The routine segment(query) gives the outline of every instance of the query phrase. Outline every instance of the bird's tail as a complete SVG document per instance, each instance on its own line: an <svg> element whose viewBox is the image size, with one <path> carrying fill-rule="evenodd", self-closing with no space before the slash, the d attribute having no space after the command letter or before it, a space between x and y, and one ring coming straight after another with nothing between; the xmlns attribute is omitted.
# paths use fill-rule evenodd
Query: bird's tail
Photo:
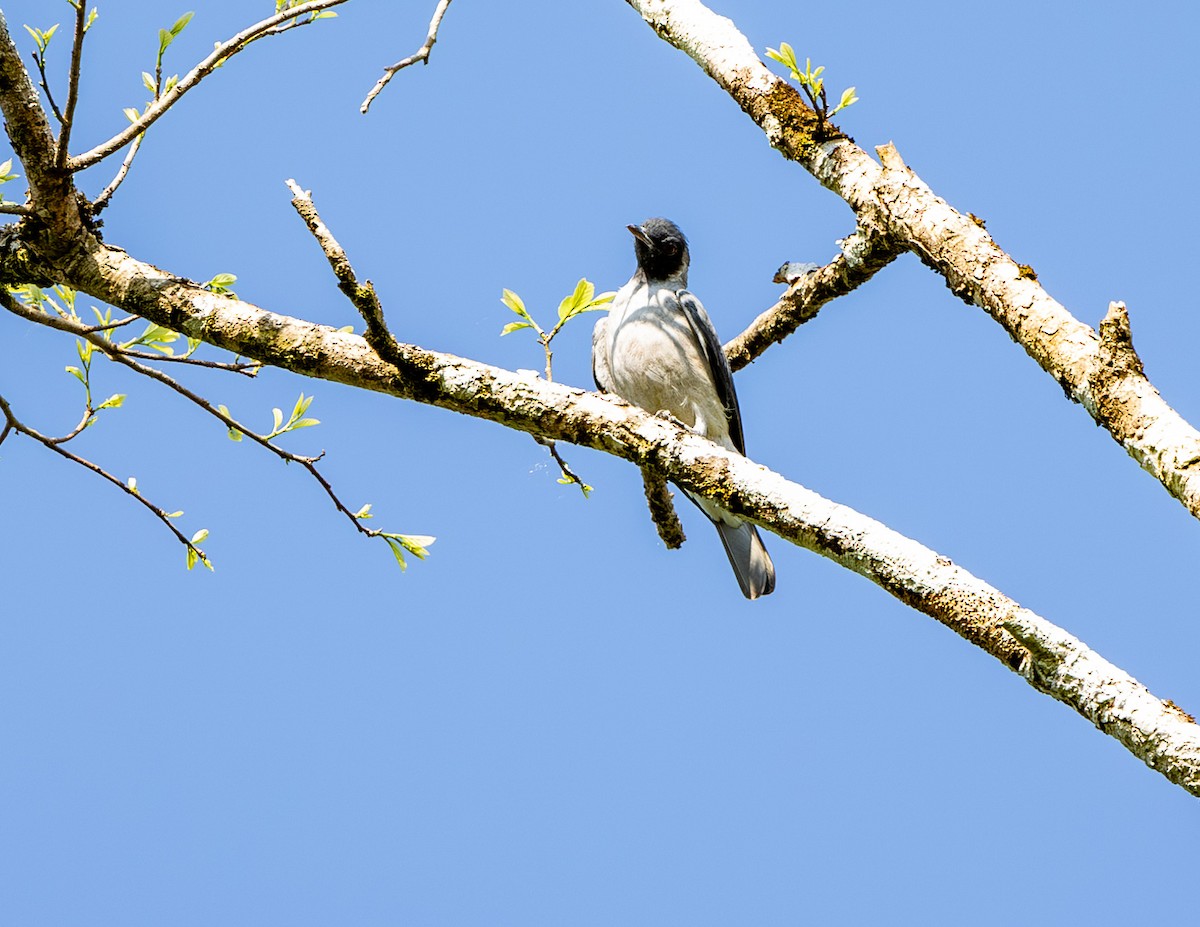
<svg viewBox="0 0 1200 927"><path fill-rule="evenodd" d="M749 600L771 593L775 587L775 573L772 561L754 525L744 521L734 525L714 519L715 525L743 593Z"/></svg>

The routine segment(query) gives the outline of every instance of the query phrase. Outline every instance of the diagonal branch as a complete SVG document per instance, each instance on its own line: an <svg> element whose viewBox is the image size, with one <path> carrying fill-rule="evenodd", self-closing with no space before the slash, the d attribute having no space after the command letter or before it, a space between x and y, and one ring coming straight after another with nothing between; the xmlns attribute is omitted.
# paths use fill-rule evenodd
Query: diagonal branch
<svg viewBox="0 0 1200 927"><path fill-rule="evenodd" d="M800 277L793 283L776 304L761 314L741 333L723 347L733 370L737 371L757 359L771 344L781 342L802 324L814 318L823 306L857 288L898 257L905 249L881 232L861 226L842 243L842 254L826 265Z"/></svg>
<svg viewBox="0 0 1200 927"><path fill-rule="evenodd" d="M147 265L122 250L94 242L65 269L68 285L160 325L283 369L442 407L553 440L567 441L618 456L700 495L721 499L722 506L871 580L898 599L942 623L1022 675L1035 689L1065 700L1088 718L1105 717L1104 730L1172 781L1200 797L1200 730L1170 704L1157 700L1132 679L1116 671L1100 691L1104 703L1070 687L1070 678L1047 670L1048 643L1040 643L1034 658L1006 627L1037 626L1040 641L1055 641L1060 649L1082 648L1075 640L939 554L861 514L833 502L675 424L611 398L391 340L386 360L363 337L263 310Z"/></svg>
<svg viewBox="0 0 1200 927"><path fill-rule="evenodd" d="M413 54L386 68L383 74L361 104L360 112L366 115L373 100L399 71L418 62L427 63L434 44L436 43L442 19L452 0L439 0L430 22L424 44Z"/></svg>
<svg viewBox="0 0 1200 927"><path fill-rule="evenodd" d="M149 510L170 530L189 553L189 566L193 556L211 569L211 565L203 552L196 544L203 538L198 535L196 542L188 538L173 523L172 516L143 496L132 480L126 483L93 462L69 451L61 446L65 439L54 439L42 434L17 419L9 403L0 395L0 413L5 419L5 425L0 434L0 444L10 433L15 432L29 437L60 456L98 475L130 496Z"/></svg>
<svg viewBox="0 0 1200 927"><path fill-rule="evenodd" d="M93 214L98 213L108 205L112 197L125 179L140 148L145 136L142 134L137 136L129 146L121 165L113 179L96 198L93 202Z"/></svg>
<svg viewBox="0 0 1200 927"><path fill-rule="evenodd" d="M626 0L663 39L693 58L763 130L772 146L810 171L822 184L843 198L863 222L884 232L901 247L910 249L944 278L954 294L982 308L1120 444L1196 517L1200 519L1200 433L1168 405L1137 365L1112 368L1096 331L1076 319L1036 282L1036 274L1004 252L978 223L954 210L903 164L893 146L882 146L877 162L847 137L819 138L816 116L790 84L769 71L731 21L712 12L698 0Z"/></svg>
<svg viewBox="0 0 1200 927"><path fill-rule="evenodd" d="M243 30L225 42L220 44L173 87L150 105L139 118L116 135L86 152L68 159L64 168L70 172L77 172L97 163L128 144L144 132L187 93L216 69L260 37L284 31L277 28L298 17L324 10L344 3L348 0L312 0L301 5L288 8Z"/></svg>

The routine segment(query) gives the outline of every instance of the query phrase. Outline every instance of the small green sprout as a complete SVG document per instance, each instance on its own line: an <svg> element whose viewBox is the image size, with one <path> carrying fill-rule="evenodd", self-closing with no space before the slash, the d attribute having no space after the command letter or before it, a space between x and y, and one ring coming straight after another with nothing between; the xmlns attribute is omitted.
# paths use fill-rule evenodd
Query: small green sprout
<svg viewBox="0 0 1200 927"><path fill-rule="evenodd" d="M792 79L797 82L806 95L821 124L825 123L835 114L858 101L854 86L843 91L838 105L830 110L822 75L825 68L819 65L814 71L810 59L806 59L805 69L801 72L792 46L784 41L778 50L767 48L766 56L782 64L789 69Z"/></svg>

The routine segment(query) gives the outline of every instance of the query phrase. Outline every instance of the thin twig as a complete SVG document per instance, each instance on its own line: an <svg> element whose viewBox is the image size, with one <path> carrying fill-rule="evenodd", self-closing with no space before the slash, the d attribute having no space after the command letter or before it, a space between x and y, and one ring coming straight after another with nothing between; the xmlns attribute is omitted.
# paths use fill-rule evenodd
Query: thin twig
<svg viewBox="0 0 1200 927"><path fill-rule="evenodd" d="M0 291L0 305L24 319L70 333L87 341L113 361L121 364L141 375L163 384L219 420L232 432L237 432L257 443L286 462L301 465L318 482L339 511L349 518L360 532L372 537L382 534L382 531L365 528L360 519L344 505L330 484L315 466L322 457L323 453L312 457L295 454L276 445L269 436L255 432L209 401L158 369L139 362L136 356L154 360L185 360L181 358L158 357L124 349L110 341L95 329L81 325L70 319L55 318L21 304ZM73 437L84 429L93 412L89 407L84 419L74 432L62 439L38 439L60 444Z"/></svg>
<svg viewBox="0 0 1200 927"><path fill-rule="evenodd" d="M93 472L119 488L151 511L175 536L186 548L193 552L200 561L208 565L207 559L203 552L174 525L169 514L163 509L148 500L137 490L91 461L61 447L62 440L55 440L44 435L18 420L4 396L0 396L0 411L7 421L4 430L0 435L0 443L11 431L26 435L55 453Z"/></svg>
<svg viewBox="0 0 1200 927"><path fill-rule="evenodd" d="M360 107L360 112L366 115L373 100L384 88L397 72L419 61L427 64L433 45L437 42L439 28L443 17L450 4L451 0L439 0L430 22L425 42L415 53L384 69L384 73L366 97Z"/></svg>
<svg viewBox="0 0 1200 927"><path fill-rule="evenodd" d="M4 214L22 216L28 216L33 214L32 210L27 205L17 204L0 203L0 214Z"/></svg>
<svg viewBox="0 0 1200 927"><path fill-rule="evenodd" d="M62 169L67 162L69 142L77 103L81 70L82 48L86 26L86 0L70 0L75 7L76 12L74 33L68 84L68 95L62 119L62 125L58 139L55 160L56 167Z"/></svg>
<svg viewBox="0 0 1200 927"><path fill-rule="evenodd" d="M256 377L258 372L262 365L254 361L236 362L223 362L185 356L156 354L133 349L120 349L124 356L135 359L159 362L176 363L235 373L252 378Z"/></svg>
<svg viewBox="0 0 1200 927"><path fill-rule="evenodd" d="M94 333L111 331L130 324L141 319L141 317L136 315L130 315L123 319L93 326L87 326L86 331L90 333Z"/></svg>
<svg viewBox="0 0 1200 927"><path fill-rule="evenodd" d="M65 119L54 98L49 83L45 68L44 54L35 52L32 55L38 70L40 78L39 84L43 91L50 106L51 110L60 124L65 123Z"/></svg>
<svg viewBox="0 0 1200 927"><path fill-rule="evenodd" d="M216 69L256 39L273 33L274 29L294 18L317 12L347 2L347 0L313 0L307 3L278 12L273 16L251 26L219 45L172 88L152 103L138 119L116 135L85 153L68 158L64 166L67 171L76 172L92 166L128 144L161 117L186 93ZM315 20L308 19L305 24Z"/></svg>
<svg viewBox="0 0 1200 927"><path fill-rule="evenodd" d="M126 357L138 360L179 363L236 373L253 378L262 365L254 361L236 362L223 362L184 356L164 355L122 347L105 339L95 340L87 336L111 331L143 319L135 315L105 325L85 326L76 322L68 315L60 313L57 317L31 309L0 294L0 306L27 320L92 341L111 357L115 351Z"/></svg>
<svg viewBox="0 0 1200 927"><path fill-rule="evenodd" d="M106 208L111 198L126 177L145 137L144 133L137 136L130 146L116 175L93 202L93 215Z"/></svg>

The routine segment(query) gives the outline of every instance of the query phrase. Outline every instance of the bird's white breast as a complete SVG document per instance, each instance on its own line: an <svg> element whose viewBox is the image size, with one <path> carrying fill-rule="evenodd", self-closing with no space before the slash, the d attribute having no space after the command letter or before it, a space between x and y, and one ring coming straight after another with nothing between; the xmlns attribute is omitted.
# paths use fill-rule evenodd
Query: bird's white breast
<svg viewBox="0 0 1200 927"><path fill-rule="evenodd" d="M729 446L728 423L702 348L679 304L675 288L670 284L650 284L636 278L623 286L614 299L607 326L608 362L614 391L624 399L650 412L666 411L686 425L713 440Z"/></svg>

